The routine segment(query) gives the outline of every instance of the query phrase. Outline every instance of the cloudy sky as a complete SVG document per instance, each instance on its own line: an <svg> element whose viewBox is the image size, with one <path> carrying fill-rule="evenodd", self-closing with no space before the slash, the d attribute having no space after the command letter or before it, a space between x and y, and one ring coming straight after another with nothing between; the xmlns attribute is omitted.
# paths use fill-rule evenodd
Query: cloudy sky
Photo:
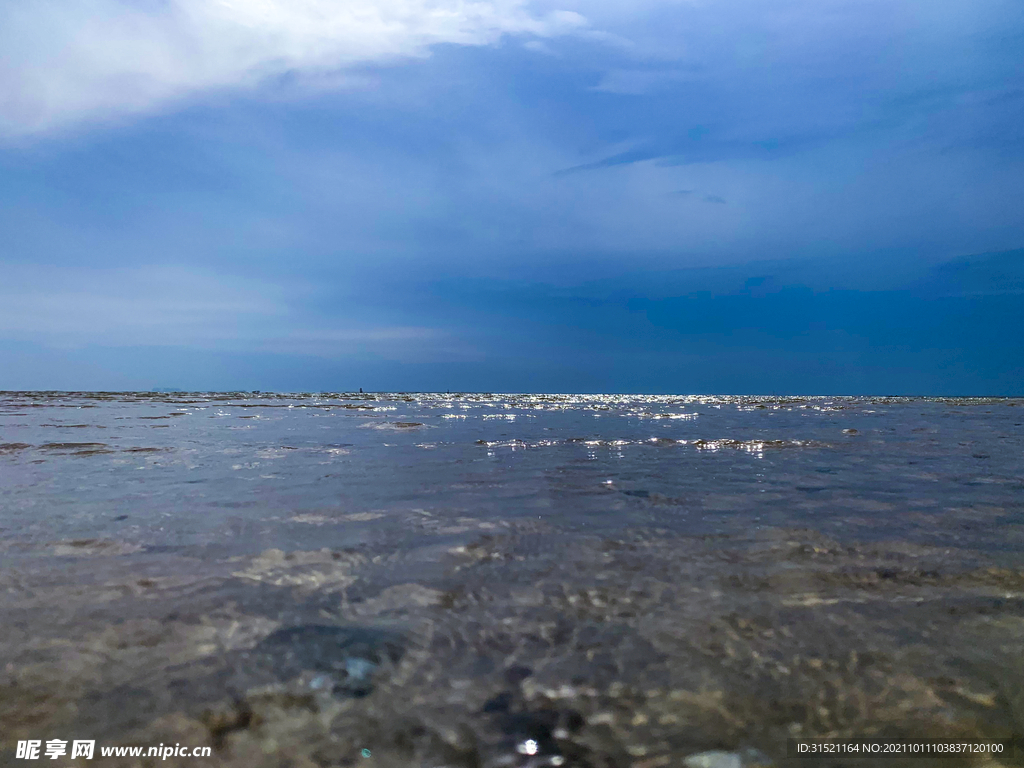
<svg viewBox="0 0 1024 768"><path fill-rule="evenodd" d="M946 394L1024 394L1024 6L1017 0L327 0L8 0L0 10L0 389L146 389L435 390Z"/></svg>

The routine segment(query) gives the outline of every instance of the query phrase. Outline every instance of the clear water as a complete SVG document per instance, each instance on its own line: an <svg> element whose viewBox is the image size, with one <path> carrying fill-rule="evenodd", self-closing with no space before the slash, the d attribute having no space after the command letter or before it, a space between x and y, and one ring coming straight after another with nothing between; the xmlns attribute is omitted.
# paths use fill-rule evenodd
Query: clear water
<svg viewBox="0 0 1024 768"><path fill-rule="evenodd" d="M74 733L118 743L211 742L221 762L413 765L674 765L695 752L718 748L778 762L792 735L938 734L1007 735L1024 725L1024 661L1024 400L415 394L172 394L2 393L0 397L0 666L2 739L67 737ZM538 754L518 748L532 732Z"/></svg>

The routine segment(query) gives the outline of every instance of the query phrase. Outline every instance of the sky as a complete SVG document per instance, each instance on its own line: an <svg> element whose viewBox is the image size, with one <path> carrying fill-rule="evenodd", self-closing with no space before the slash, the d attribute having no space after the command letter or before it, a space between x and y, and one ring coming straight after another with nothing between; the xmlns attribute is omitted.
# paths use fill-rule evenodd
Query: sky
<svg viewBox="0 0 1024 768"><path fill-rule="evenodd" d="M399 390L801 394L1024 395L1024 5L1015 0L352 0L6 0L0 11L0 389Z"/></svg>

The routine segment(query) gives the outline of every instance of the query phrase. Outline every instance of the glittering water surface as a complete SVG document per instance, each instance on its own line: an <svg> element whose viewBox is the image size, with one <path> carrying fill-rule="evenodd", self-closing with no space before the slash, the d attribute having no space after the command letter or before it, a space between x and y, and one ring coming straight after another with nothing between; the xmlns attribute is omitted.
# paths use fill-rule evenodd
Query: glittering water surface
<svg viewBox="0 0 1024 768"><path fill-rule="evenodd" d="M217 761L236 765L675 766L688 759L733 760L735 765L784 764L785 740L793 736L1009 736L1024 729L1024 400L511 395L361 395L1 393L0 398L0 738L96 738L111 743L210 743ZM712 749L728 756L694 758Z"/></svg>

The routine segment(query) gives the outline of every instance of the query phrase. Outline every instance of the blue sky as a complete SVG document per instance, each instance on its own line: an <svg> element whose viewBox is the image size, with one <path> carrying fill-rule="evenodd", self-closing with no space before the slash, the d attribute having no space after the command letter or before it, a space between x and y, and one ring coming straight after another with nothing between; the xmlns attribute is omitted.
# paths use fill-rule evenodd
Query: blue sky
<svg viewBox="0 0 1024 768"><path fill-rule="evenodd" d="M419 0L11 0L0 12L0 388L134 389L156 387L307 390L368 389L432 390L945 394L1024 394L1024 5L996 0L645 0L636 3Z"/></svg>

